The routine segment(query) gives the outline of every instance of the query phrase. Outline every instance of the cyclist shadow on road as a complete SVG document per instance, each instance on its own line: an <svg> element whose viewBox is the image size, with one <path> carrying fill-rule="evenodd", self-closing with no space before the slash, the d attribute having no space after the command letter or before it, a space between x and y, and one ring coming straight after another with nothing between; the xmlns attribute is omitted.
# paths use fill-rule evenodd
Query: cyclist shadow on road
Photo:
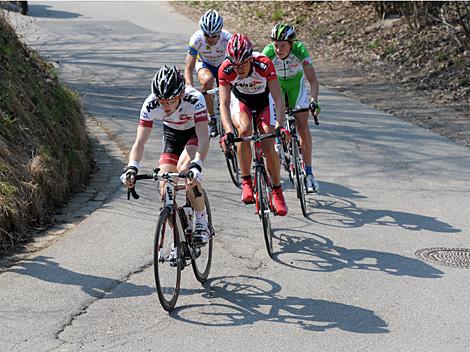
<svg viewBox="0 0 470 352"><path fill-rule="evenodd" d="M374 225L397 226L407 230L414 231L426 230L434 232L445 233L457 233L462 231L434 217L398 211L379 209L370 209L358 207L357 204L350 199L355 199L366 198L350 188L327 182L322 182L321 185L322 194L314 196L309 200L307 211L309 213L309 219L317 223L332 227L351 228L356 228L370 224Z"/></svg>
<svg viewBox="0 0 470 352"><path fill-rule="evenodd" d="M332 272L344 269L352 269L376 271L381 271L388 274L396 276L407 276L423 278L439 278L443 276L443 272L417 259L407 257L391 253L361 249L350 249L343 247L337 246L329 239L323 236L304 231L295 230L295 234L304 233L306 237L302 237L286 233L293 231L290 229L277 229L274 236L279 240L280 250L274 253L273 259L277 262L290 267L307 271L322 272Z"/></svg>
<svg viewBox="0 0 470 352"><path fill-rule="evenodd" d="M48 5L37 4L33 2L29 2L29 8L28 15L32 17L43 18L64 19L68 19L82 17L82 15L78 13L54 10L52 6Z"/></svg>
<svg viewBox="0 0 470 352"><path fill-rule="evenodd" d="M44 281L64 285L79 286L82 291L95 298L104 299L126 297L131 297L151 295L155 292L154 288L143 285L136 285L125 281L98 276L78 273L62 267L56 262L49 257L45 256L39 256L32 259L25 259L7 271L30 276Z"/></svg>
<svg viewBox="0 0 470 352"><path fill-rule="evenodd" d="M304 330L315 332L325 331L334 328L357 333L389 333L386 322L370 310L355 306L323 300L290 296L284 297L279 294L282 287L273 281L264 278L241 275L243 276L219 277L211 279L205 284L206 292L204 296L211 299L212 304L195 304L177 307L170 315L176 319L185 322L199 325L217 327L247 325L259 322L269 322L295 325Z"/></svg>

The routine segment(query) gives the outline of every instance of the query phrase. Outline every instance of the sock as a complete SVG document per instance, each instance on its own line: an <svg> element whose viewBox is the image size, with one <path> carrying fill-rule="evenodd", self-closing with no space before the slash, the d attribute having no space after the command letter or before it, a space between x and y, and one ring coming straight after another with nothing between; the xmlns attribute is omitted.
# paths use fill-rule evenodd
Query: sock
<svg viewBox="0 0 470 352"><path fill-rule="evenodd" d="M204 210L199 212L195 211L194 214L195 212L195 218L198 220L207 218L206 217L206 210Z"/></svg>
<svg viewBox="0 0 470 352"><path fill-rule="evenodd" d="M206 210L204 210L200 212L195 211L194 213L195 215L195 224L202 224L206 225L207 223L206 214Z"/></svg>
<svg viewBox="0 0 470 352"><path fill-rule="evenodd" d="M271 187L275 190L281 189L281 185L280 184L276 186L274 185Z"/></svg>

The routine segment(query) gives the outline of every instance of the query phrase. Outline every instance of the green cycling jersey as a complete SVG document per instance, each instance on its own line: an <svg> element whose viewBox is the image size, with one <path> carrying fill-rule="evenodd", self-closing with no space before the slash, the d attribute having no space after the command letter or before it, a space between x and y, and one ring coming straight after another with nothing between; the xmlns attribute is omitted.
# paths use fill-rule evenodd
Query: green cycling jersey
<svg viewBox="0 0 470 352"><path fill-rule="evenodd" d="M285 59L281 59L276 55L274 45L273 43L266 46L263 51L263 54L270 58L274 64L283 96L287 96L286 105L293 108L308 108L309 104L308 95L305 85L305 77L303 67L313 63L306 48L300 41L295 41L290 52Z"/></svg>
<svg viewBox="0 0 470 352"><path fill-rule="evenodd" d="M288 80L294 78L300 78L301 75L303 75L303 66L314 63L313 62L308 52L303 43L299 41L295 41L290 52L286 58L281 59L276 55L274 45L273 43L267 45L264 49L262 53L273 61L276 71L279 80Z"/></svg>

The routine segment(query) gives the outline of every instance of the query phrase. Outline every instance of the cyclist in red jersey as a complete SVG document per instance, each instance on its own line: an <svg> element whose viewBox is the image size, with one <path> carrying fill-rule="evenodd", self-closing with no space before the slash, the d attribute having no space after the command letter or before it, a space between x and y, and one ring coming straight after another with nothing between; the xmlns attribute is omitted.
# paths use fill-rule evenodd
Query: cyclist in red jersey
<svg viewBox="0 0 470 352"><path fill-rule="evenodd" d="M253 53L252 44L246 35L237 33L232 36L227 46L226 58L219 68L219 92L221 120L225 130L224 142L228 144L234 142L234 127L236 128L239 136L252 136L252 110L256 115L256 120L260 133L275 133L279 136L287 133L283 127L285 112L284 102L274 66L270 59L259 53ZM274 147L274 139L266 139L261 143L267 161L266 166L270 176L273 187L273 201L276 214L283 216L287 214L287 207L284 199L280 182L280 161ZM242 201L246 204L254 202L251 168L252 157L250 142L241 142L238 149L242 179Z"/></svg>

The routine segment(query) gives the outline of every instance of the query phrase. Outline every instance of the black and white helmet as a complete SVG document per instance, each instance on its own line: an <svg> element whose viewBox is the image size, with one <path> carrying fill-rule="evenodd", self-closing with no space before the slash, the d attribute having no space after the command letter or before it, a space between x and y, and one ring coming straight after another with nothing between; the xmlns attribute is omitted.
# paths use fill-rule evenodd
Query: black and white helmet
<svg viewBox="0 0 470 352"><path fill-rule="evenodd" d="M216 10L209 10L202 16L201 17L199 23L201 29L204 34L211 35L219 34L222 30L223 24L223 19L218 13Z"/></svg>
<svg viewBox="0 0 470 352"><path fill-rule="evenodd" d="M185 83L184 84L184 79L180 72L178 68L174 65L170 67L165 65L159 69L155 75L152 81L151 87L152 93L156 95L160 99L170 99L179 95L183 91Z"/></svg>
<svg viewBox="0 0 470 352"><path fill-rule="evenodd" d="M294 27L286 24L276 24L273 28L271 34L271 39L274 41L294 41L296 38L296 32Z"/></svg>

